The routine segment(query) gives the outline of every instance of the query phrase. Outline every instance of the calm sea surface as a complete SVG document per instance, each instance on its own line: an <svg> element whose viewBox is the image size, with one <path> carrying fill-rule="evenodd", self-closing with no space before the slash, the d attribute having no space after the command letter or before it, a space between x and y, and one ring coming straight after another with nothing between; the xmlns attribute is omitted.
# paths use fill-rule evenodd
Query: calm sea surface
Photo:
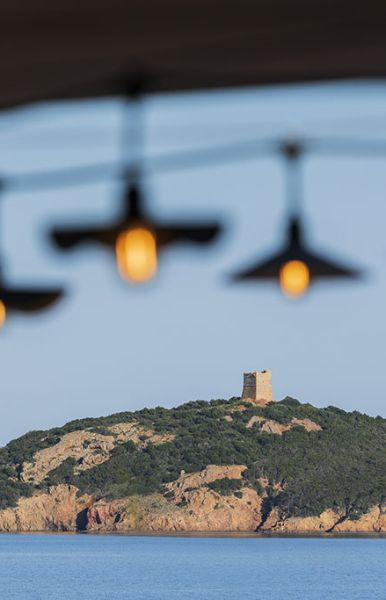
<svg viewBox="0 0 386 600"><path fill-rule="evenodd" d="M44 535L0 535L0 598L6 600L119 600L123 599L170 600L224 600L228 599L257 600L311 600L315 599L328 600L386 600L386 539L373 538L367 539L205 538Z"/></svg>

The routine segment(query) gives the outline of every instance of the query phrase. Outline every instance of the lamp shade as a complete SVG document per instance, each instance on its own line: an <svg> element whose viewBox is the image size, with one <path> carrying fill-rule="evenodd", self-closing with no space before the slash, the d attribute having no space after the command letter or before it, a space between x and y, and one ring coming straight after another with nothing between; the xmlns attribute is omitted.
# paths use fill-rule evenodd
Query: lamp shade
<svg viewBox="0 0 386 600"><path fill-rule="evenodd" d="M31 313L41 311L52 305L63 296L63 292L61 289L49 288L17 288L9 287L3 284L4 285L0 285L0 300L5 306L7 311L14 312Z"/></svg>
<svg viewBox="0 0 386 600"><path fill-rule="evenodd" d="M199 244L208 244L219 234L221 229L219 224L214 222L173 222L159 223L149 217L144 210L141 187L135 183L128 185L124 199L124 209L122 217L116 222L106 227L59 227L52 230L52 239L60 249L70 249L83 244L97 243L114 249L119 235L129 228L140 226L145 227L153 231L157 242L157 248L160 249L179 242L185 242Z"/></svg>
<svg viewBox="0 0 386 600"><path fill-rule="evenodd" d="M281 250L264 260L260 261L253 265L233 275L232 280L237 281L279 279L280 273L283 266L291 261L298 261L305 264L308 268L311 281L321 278L343 278L354 279L360 277L360 271L351 267L341 264L328 257L308 249L303 239L303 233L301 224L299 219L290 219L288 227L286 240Z"/></svg>

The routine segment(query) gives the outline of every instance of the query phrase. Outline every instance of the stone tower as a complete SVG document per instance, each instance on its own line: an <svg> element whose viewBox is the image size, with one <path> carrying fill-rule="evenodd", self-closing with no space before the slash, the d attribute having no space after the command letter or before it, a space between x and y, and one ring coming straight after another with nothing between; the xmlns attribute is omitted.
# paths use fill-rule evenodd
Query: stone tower
<svg viewBox="0 0 386 600"><path fill-rule="evenodd" d="M271 371L267 370L245 373L244 373L242 397L242 400L261 405L265 405L273 401L271 378Z"/></svg>

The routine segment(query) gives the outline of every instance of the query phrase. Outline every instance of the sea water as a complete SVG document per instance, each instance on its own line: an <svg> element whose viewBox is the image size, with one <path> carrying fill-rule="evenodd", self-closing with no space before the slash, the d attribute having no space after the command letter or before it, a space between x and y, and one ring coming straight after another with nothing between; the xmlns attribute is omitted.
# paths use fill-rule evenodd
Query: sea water
<svg viewBox="0 0 386 600"><path fill-rule="evenodd" d="M378 538L331 539L321 538L266 538L262 537L230 538L111 536L73 535L0 535L0 600L195 600L284 600L296 600L386 600L386 539Z"/></svg>

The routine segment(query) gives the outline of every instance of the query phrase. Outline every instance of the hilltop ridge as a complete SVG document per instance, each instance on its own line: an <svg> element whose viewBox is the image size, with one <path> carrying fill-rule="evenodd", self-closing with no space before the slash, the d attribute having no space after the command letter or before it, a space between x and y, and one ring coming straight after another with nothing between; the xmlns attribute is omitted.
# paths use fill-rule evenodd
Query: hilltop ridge
<svg viewBox="0 0 386 600"><path fill-rule="evenodd" d="M161 407L73 421L64 426L45 431L33 431L0 448L0 531L295 531L386 531L386 420L380 417L373 418L355 411L350 413L334 407L317 408L288 397L279 402L256 405L235 397L229 400L195 401L170 409Z"/></svg>

